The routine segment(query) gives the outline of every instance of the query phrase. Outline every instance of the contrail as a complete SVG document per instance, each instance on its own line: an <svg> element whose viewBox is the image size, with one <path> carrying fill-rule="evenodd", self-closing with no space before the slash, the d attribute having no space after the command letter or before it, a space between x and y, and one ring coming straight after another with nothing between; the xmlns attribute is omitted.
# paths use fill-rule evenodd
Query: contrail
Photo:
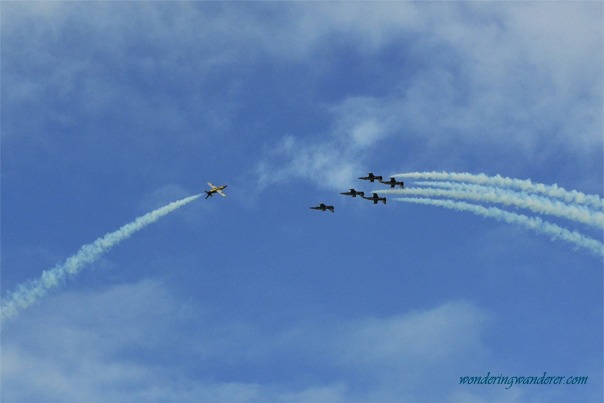
<svg viewBox="0 0 604 403"><path fill-rule="evenodd" d="M604 201L597 195L589 195L573 190L570 191L556 185L547 185L538 183L534 183L530 180L524 180L499 176L501 175L489 176L481 174L440 172L432 171L434 172L420 172L404 173L393 175L395 177L415 179L449 180L459 182L467 182L482 185L489 185L501 187L513 188L528 192L542 194L552 198L560 199L568 203L591 206L599 211L604 211Z"/></svg>
<svg viewBox="0 0 604 403"><path fill-rule="evenodd" d="M407 195L415 195L431 197L440 197L456 199L463 199L491 203L496 203L523 208L539 213L563 218L588 225L600 229L604 229L604 213L596 212L583 206L571 205L544 197L521 192L517 192L504 188L497 188L489 186L452 182L438 182L418 182L413 185L426 185L446 189L420 188L394 189L382 190L381 193Z"/></svg>
<svg viewBox="0 0 604 403"><path fill-rule="evenodd" d="M98 259L102 254L143 228L179 208L197 199L201 195L194 195L172 203L146 214L123 226L116 231L109 233L89 244L83 245L76 254L70 257L63 263L43 272L40 278L36 280L32 280L18 286L16 290L1 301L0 310L0 323L15 316L23 309L27 308L46 295L50 290L59 286L67 277L77 274L82 268Z"/></svg>
<svg viewBox="0 0 604 403"><path fill-rule="evenodd" d="M494 218L508 223L521 225L534 231L542 234L549 235L554 239L560 239L571 243L577 246L588 250L597 256L604 256L604 244L597 240L585 236L575 231L570 231L555 224L544 221L538 217L531 217L524 215L509 212L493 207L485 207L464 202L459 202L448 200L441 200L426 198L397 198L394 200L405 202L415 203L442 207L460 211L465 211L486 217Z"/></svg>

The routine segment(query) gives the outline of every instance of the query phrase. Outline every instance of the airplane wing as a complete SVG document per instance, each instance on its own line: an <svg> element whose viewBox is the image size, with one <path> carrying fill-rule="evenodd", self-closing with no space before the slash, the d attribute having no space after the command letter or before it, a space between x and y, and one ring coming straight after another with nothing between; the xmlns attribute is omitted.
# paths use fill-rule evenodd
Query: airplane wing
<svg viewBox="0 0 604 403"><path fill-rule="evenodd" d="M212 189L216 187L217 186L215 186L210 182L208 182L208 184Z"/></svg>
<svg viewBox="0 0 604 403"><path fill-rule="evenodd" d="M221 196L225 197L227 196L226 194L221 191L223 190L217 190L217 194L218 192Z"/></svg>

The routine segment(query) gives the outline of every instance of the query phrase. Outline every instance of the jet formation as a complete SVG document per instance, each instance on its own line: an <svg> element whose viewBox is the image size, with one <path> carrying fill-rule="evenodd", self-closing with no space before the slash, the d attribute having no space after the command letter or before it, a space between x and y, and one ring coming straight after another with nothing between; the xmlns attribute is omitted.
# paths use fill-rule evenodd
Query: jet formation
<svg viewBox="0 0 604 403"><path fill-rule="evenodd" d="M388 203L386 197L382 197L377 193L372 193L372 196L365 196L365 191L359 191L353 188L352 187L349 191L340 193L341 195L350 196L355 199L358 196L363 199L371 201L375 204L381 202L384 204ZM368 181L372 183L376 180L383 184L389 185L392 189L393 188L398 185L400 188L404 188L404 181L397 181L393 176L388 180L383 180L383 176L379 175L376 175L371 172L369 172L367 176L360 177L357 179ZM322 202L320 205L315 207L311 207L311 209L326 211L328 209L333 212L335 207L331 206L325 206Z"/></svg>
<svg viewBox="0 0 604 403"><path fill-rule="evenodd" d="M363 199L371 201L375 204L381 202L384 204L388 203L386 197L380 197L378 193L372 193L372 196L365 196L365 191L358 191L352 187L349 191L340 193L341 195L350 196L355 199L358 196ZM370 172L367 176L357 178L361 180L366 180L372 183L376 180L383 184L389 185L392 189L396 186L400 186L400 188L404 188L404 181L397 181L393 176L388 180L384 181L382 175L375 175ZM206 194L206 199L213 196L216 193L224 197L227 195L222 191L229 185L216 186L209 181L210 190L203 190ZM325 203L321 203L316 206L309 208L315 210L335 212L335 207L332 205L326 205Z"/></svg>

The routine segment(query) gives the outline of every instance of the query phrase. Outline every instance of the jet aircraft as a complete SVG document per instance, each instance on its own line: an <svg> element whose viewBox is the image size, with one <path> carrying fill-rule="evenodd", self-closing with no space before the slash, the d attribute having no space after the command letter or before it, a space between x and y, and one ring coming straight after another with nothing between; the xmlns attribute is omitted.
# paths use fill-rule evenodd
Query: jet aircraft
<svg viewBox="0 0 604 403"><path fill-rule="evenodd" d="M330 206L326 205L323 203L322 203L317 206L313 207L310 207L310 209L312 209L324 211L328 210L332 212L334 212L335 209L334 206Z"/></svg>
<svg viewBox="0 0 604 403"><path fill-rule="evenodd" d="M390 180L386 181L380 180L380 183L390 185L391 188L393 188L397 185L398 185L402 188L404 188L404 182L402 181L396 181L395 178L391 177Z"/></svg>
<svg viewBox="0 0 604 403"><path fill-rule="evenodd" d="M350 189L350 191L348 192L343 192L339 194L355 197L358 195L362 197L364 196L364 192L362 191L357 191L354 189Z"/></svg>
<svg viewBox="0 0 604 403"><path fill-rule="evenodd" d="M368 180L373 183L375 179L380 181L384 178L381 176L377 176L370 172L367 177L359 177L358 179L364 180Z"/></svg>
<svg viewBox="0 0 604 403"><path fill-rule="evenodd" d="M372 200L374 204L376 204L380 201L382 201L385 205L386 203L386 197L378 197L380 196L376 193L375 194L374 192L372 197L367 197L363 196L362 195L363 199L370 200Z"/></svg>
<svg viewBox="0 0 604 403"><path fill-rule="evenodd" d="M226 194L221 191L226 188L229 185L216 186L209 182L208 183L208 184L211 188L211 190L207 191L203 191L207 194L206 199L209 197L213 196L213 194L217 193L224 197L226 197Z"/></svg>

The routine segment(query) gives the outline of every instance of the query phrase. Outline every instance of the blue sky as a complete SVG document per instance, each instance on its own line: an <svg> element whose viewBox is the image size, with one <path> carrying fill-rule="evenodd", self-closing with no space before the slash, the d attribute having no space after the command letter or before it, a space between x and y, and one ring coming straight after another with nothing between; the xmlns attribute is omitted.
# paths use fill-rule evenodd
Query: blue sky
<svg viewBox="0 0 604 403"><path fill-rule="evenodd" d="M351 187L368 191L381 187L356 180L370 171L384 175L420 171L471 172L525 179L603 195L603 5L598 2L399 3L195 2L3 2L1 6L2 188L2 290L3 296L78 252L79 248L156 208L207 189L206 182L229 185L226 198L199 199L166 216L114 247L37 303L2 325L1 374L3 401L78 402L132 401L281 402L474 402L603 401L603 259L523 228L462 212L389 200L386 206L338 195ZM509 376L589 376L588 385L459 385L459 376L484 376L488 374ZM602 242L602 230L547 218ZM321 202L335 205L335 214L307 209Z"/></svg>

